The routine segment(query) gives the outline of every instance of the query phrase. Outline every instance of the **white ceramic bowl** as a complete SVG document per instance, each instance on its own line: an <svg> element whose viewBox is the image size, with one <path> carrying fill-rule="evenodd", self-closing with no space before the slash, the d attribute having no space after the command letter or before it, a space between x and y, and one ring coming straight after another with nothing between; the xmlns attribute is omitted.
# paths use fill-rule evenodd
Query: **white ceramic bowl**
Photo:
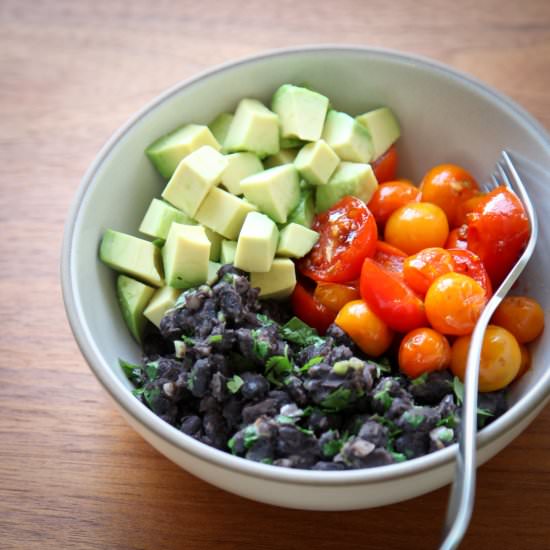
<svg viewBox="0 0 550 550"><path fill-rule="evenodd" d="M280 83L306 83L329 97L335 108L356 114L380 105L388 105L398 114L404 134L399 143L401 173L417 181L430 166L449 161L466 166L481 180L489 175L501 149L508 148L550 172L550 137L534 119L507 98L471 78L434 62L392 52L358 47L338 47L320 46L277 51L223 65L175 86L144 108L110 139L86 173L67 222L62 258L62 281L67 314L77 341L94 374L113 398L129 424L165 456L197 476L224 489L262 502L302 509L341 510L378 506L410 498L448 484L452 479L456 446L407 462L373 469L338 472L320 472L286 469L247 461L204 445L163 422L131 395L130 385L116 364L119 357L138 361L141 353L126 329L116 303L114 273L98 261L97 248L102 234L107 227L135 234L148 202L162 190L162 182L142 152L151 141L185 122L208 123L218 112L232 110L241 97L254 97L267 101ZM534 348L533 367L510 392L511 409L478 435L479 463L486 461L518 435L543 407L549 395L550 377L548 362L550 339L543 337ZM550 292L542 274L549 271L550 227L542 222L539 245L522 282L548 313L550 306ZM534 199L540 220L550 219L550 191L526 163L522 163L528 188Z"/></svg>

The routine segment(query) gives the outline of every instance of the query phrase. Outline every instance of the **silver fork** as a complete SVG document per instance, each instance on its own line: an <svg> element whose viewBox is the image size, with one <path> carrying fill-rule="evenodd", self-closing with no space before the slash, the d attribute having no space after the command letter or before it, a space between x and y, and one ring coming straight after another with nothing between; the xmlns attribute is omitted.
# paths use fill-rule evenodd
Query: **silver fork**
<svg viewBox="0 0 550 550"><path fill-rule="evenodd" d="M489 190L503 183L519 197L529 218L531 232L528 244L517 262L486 305L474 329L468 354L464 388L464 400L455 475L447 508L447 513L444 532L440 550L451 550L458 547L468 527L472 513L475 497L476 467L476 445L479 362L485 330L495 310L526 266L533 252L538 234L538 222L533 205L508 152L503 151L491 179L485 190Z"/></svg>

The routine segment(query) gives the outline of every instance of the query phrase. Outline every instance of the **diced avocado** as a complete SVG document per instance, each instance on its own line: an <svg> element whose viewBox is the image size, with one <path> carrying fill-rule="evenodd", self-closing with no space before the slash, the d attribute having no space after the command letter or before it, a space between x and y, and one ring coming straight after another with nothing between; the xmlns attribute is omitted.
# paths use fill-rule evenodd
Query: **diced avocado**
<svg viewBox="0 0 550 550"><path fill-rule="evenodd" d="M276 252L279 233L275 224L268 216L255 212L251 212L247 216L240 232L237 242L234 261L234 266L249 272L269 272Z"/></svg>
<svg viewBox="0 0 550 550"><path fill-rule="evenodd" d="M209 193L201 205L196 215L197 221L228 239L236 239L248 213L257 210L256 206L215 186Z"/></svg>
<svg viewBox="0 0 550 550"><path fill-rule="evenodd" d="M222 183L229 192L235 195L241 195L240 181L250 175L260 172L264 169L262 163L258 157L252 153L234 153L226 156L227 162L227 166L222 175Z"/></svg>
<svg viewBox="0 0 550 550"><path fill-rule="evenodd" d="M160 328L160 323L165 313L174 307L177 299L182 291L169 286L165 286L157 290L144 311L144 316L156 326Z"/></svg>
<svg viewBox="0 0 550 550"><path fill-rule="evenodd" d="M325 141L321 139L306 145L299 151L294 163L301 176L311 184L316 185L323 185L327 183L337 167L340 161L339 157Z"/></svg>
<svg viewBox="0 0 550 550"><path fill-rule="evenodd" d="M211 245L203 227L199 225L188 225L173 223L169 231L165 245L162 251L166 280L166 284L174 288L189 288L206 282L208 274L208 264Z"/></svg>
<svg viewBox="0 0 550 550"><path fill-rule="evenodd" d="M233 114L224 112L219 114L208 126L215 138L224 150L224 145L227 134L231 123L234 117Z"/></svg>
<svg viewBox="0 0 550 550"><path fill-rule="evenodd" d="M263 163L265 168L272 168L276 166L293 163L298 153L299 149L281 149L279 152L266 158Z"/></svg>
<svg viewBox="0 0 550 550"><path fill-rule="evenodd" d="M164 199L183 211L190 217L194 217L200 205L212 187L218 184L227 165L227 159L216 150L208 146L204 146L187 156L177 167L172 177L161 194Z"/></svg>
<svg viewBox="0 0 550 550"><path fill-rule="evenodd" d="M299 148L305 144L305 141L302 140L297 138L288 138L282 137L280 136L279 140L280 148L283 149L288 149Z"/></svg>
<svg viewBox="0 0 550 550"><path fill-rule="evenodd" d="M136 340L140 343L146 322L144 315L144 310L155 292L155 289L125 275L119 275L117 279L117 296L123 317L131 333Z"/></svg>
<svg viewBox="0 0 550 550"><path fill-rule="evenodd" d="M306 189L302 189L299 203L289 215L288 222L296 223L304 226L310 229L315 215L315 204L313 191L310 187Z"/></svg>
<svg viewBox="0 0 550 550"><path fill-rule="evenodd" d="M151 203L139 228L139 231L154 238L165 240L172 222L187 224L192 224L193 222L185 213L175 208L164 201L154 198Z"/></svg>
<svg viewBox="0 0 550 550"><path fill-rule="evenodd" d="M260 292L259 297L263 299L284 299L291 295L296 284L296 277L294 263L292 260L285 258L275 258L269 271L264 273L252 272L250 275L250 282L251 286L260 288Z"/></svg>
<svg viewBox="0 0 550 550"><path fill-rule="evenodd" d="M322 137L335 152L339 156L341 160L362 163L368 163L373 157L373 147L371 137L367 129L348 114L332 110L328 113L325 124Z"/></svg>
<svg viewBox="0 0 550 550"><path fill-rule="evenodd" d="M277 153L279 149L279 127L278 116L258 101L253 99L242 99L238 106L224 143L226 151L231 152L246 151L257 154L260 158Z"/></svg>
<svg viewBox="0 0 550 550"><path fill-rule="evenodd" d="M221 242L220 260L222 264L233 264L237 245L237 241L225 240Z"/></svg>
<svg viewBox="0 0 550 550"><path fill-rule="evenodd" d="M170 178L181 160L189 154L203 146L208 145L216 150L220 150L220 145L208 127L203 125L189 124L178 129L158 139L147 148L145 152L153 164L162 176L166 179Z"/></svg>
<svg viewBox="0 0 550 550"><path fill-rule="evenodd" d="M367 129L371 136L373 144L373 159L376 159L388 150L387 149L400 137L400 127L393 112L387 107L383 107L368 112L357 117L356 120Z"/></svg>
<svg viewBox="0 0 550 550"><path fill-rule="evenodd" d="M214 261L209 261L208 264L208 276L206 282L209 286L210 285L214 284L217 280L218 276L217 278L218 270L221 268L222 264L218 262Z"/></svg>
<svg viewBox="0 0 550 550"><path fill-rule="evenodd" d="M300 184L297 170L291 163L286 165L278 166L250 176L241 181L241 188L246 198L274 220L279 223L286 223L288 215L296 206L300 199Z"/></svg>
<svg viewBox="0 0 550 550"><path fill-rule="evenodd" d="M328 98L309 89L288 84L283 84L275 93L272 100L272 110L279 115L281 130L281 137L286 138L298 138L307 141L314 141L320 139L329 103Z"/></svg>
<svg viewBox="0 0 550 550"><path fill-rule="evenodd" d="M306 255L311 249L317 241L319 237L318 233L302 225L294 223L290 223L281 230L276 254L280 256L296 258L300 258Z"/></svg>
<svg viewBox="0 0 550 550"><path fill-rule="evenodd" d="M209 259L211 261L217 262L220 258L221 244L223 240L223 236L207 227L204 227L205 232L208 239L211 245Z"/></svg>
<svg viewBox="0 0 550 550"><path fill-rule="evenodd" d="M327 185L316 187L316 211L319 213L328 209L346 195L352 195L359 198L367 204L378 186L378 183L371 166L367 164L345 162L341 162Z"/></svg>
<svg viewBox="0 0 550 550"><path fill-rule="evenodd" d="M126 274L157 287L163 285L162 268L160 258L160 249L151 242L123 233L109 229L104 232L99 251L100 259L112 269Z"/></svg>

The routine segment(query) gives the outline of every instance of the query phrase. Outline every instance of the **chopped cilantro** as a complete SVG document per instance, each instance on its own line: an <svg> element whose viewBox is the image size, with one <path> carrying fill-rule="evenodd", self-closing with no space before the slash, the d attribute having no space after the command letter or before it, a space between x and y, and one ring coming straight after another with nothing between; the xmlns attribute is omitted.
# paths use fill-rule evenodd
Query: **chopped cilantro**
<svg viewBox="0 0 550 550"><path fill-rule="evenodd" d="M232 454L236 454L235 449L235 435L228 440L227 445Z"/></svg>
<svg viewBox="0 0 550 550"><path fill-rule="evenodd" d="M389 434L392 439L399 435L402 431L394 422L382 416L378 415L372 415L369 420L375 421L384 426L388 428L390 432Z"/></svg>
<svg viewBox="0 0 550 550"><path fill-rule="evenodd" d="M244 431L244 445L247 450L259 439L259 435L255 426L253 424L246 427Z"/></svg>
<svg viewBox="0 0 550 550"><path fill-rule="evenodd" d="M281 381L289 375L292 374L293 368L292 364L288 358L288 357L281 355L277 355L269 358L265 365L265 373L268 380L277 387L281 387Z"/></svg>
<svg viewBox="0 0 550 550"><path fill-rule="evenodd" d="M323 357L318 355L319 356L315 356L312 358L301 367L298 369L300 373L303 373L308 372L311 367L318 364L323 361Z"/></svg>
<svg viewBox="0 0 550 550"><path fill-rule="evenodd" d="M261 332L258 330L253 330L251 333L253 341L254 352L256 356L260 359L264 359L267 355L270 347L268 342L260 338Z"/></svg>
<svg viewBox="0 0 550 550"><path fill-rule="evenodd" d="M321 406L328 411L332 412L336 412L341 410L350 404L351 390L343 387L339 387L325 398L321 402Z"/></svg>
<svg viewBox="0 0 550 550"><path fill-rule="evenodd" d="M313 430L304 428L300 426L295 426L298 430L306 435L310 435L310 436L314 434Z"/></svg>
<svg viewBox="0 0 550 550"><path fill-rule="evenodd" d="M260 460L261 463L270 465L273 464L273 460L270 458L267 457Z"/></svg>
<svg viewBox="0 0 550 550"><path fill-rule="evenodd" d="M278 415L275 419L277 423L282 424L294 424L295 420L295 419L289 416L285 415Z"/></svg>
<svg viewBox="0 0 550 550"><path fill-rule="evenodd" d="M290 342L304 346L307 346L313 344L320 344L324 342L324 339L319 336L316 330L305 323L296 317L292 317L280 330L280 336L284 339Z"/></svg>
<svg viewBox="0 0 550 550"><path fill-rule="evenodd" d="M419 427L424 421L425 417L421 414L419 414L409 410L410 411L406 411L403 415L403 420L407 422L409 424L415 429Z"/></svg>
<svg viewBox="0 0 550 550"><path fill-rule="evenodd" d="M387 380L384 384L384 388L376 393L374 396L374 399L381 402L382 405L386 410L390 408L393 402L393 397L389 394L389 389L391 386L391 381Z"/></svg>
<svg viewBox="0 0 550 550"><path fill-rule="evenodd" d="M393 451L390 453L394 459L397 463L403 462L407 460L407 458L405 454Z"/></svg>
<svg viewBox="0 0 550 550"><path fill-rule="evenodd" d="M495 414L490 411L482 408L478 408L477 411L477 416L478 414L477 420L480 427L480 428L485 426L490 417L493 417L494 415Z"/></svg>
<svg viewBox="0 0 550 550"><path fill-rule="evenodd" d="M421 375L415 378L411 381L411 385L414 386L425 384L427 380L428 376L428 372L426 372Z"/></svg>
<svg viewBox="0 0 550 550"><path fill-rule="evenodd" d="M216 334L218 335L213 335L209 336L208 341L208 343L212 344L221 342L223 340L223 336L220 334Z"/></svg>
<svg viewBox="0 0 550 550"><path fill-rule="evenodd" d="M444 427L439 428L438 436L439 440L445 443L449 443L453 440L454 436L454 432L452 429Z"/></svg>
<svg viewBox="0 0 550 550"><path fill-rule="evenodd" d="M274 324L274 322L271 318L264 314L257 314L256 316L259 322L264 326L268 326Z"/></svg>
<svg viewBox="0 0 550 550"><path fill-rule="evenodd" d="M128 379L135 384L139 384L141 381L142 366L130 363L122 359L119 359L119 365Z"/></svg>
<svg viewBox="0 0 550 550"><path fill-rule="evenodd" d="M181 338L181 339L186 345L190 346L194 346L195 342L194 338L191 337L186 335L182 335Z"/></svg>
<svg viewBox="0 0 550 550"><path fill-rule="evenodd" d="M436 426L439 427L454 428L458 425L459 421L458 416L453 413L443 418L437 422Z"/></svg>
<svg viewBox="0 0 550 550"><path fill-rule="evenodd" d="M390 373L391 371L391 365L388 359L386 358L382 358L377 362L369 361L369 363L374 365L375 367L376 373L376 377L379 378L381 377L383 373Z"/></svg>
<svg viewBox="0 0 550 550"><path fill-rule="evenodd" d="M152 381L156 380L158 373L158 371L159 361L156 361L147 363L145 370L145 371L149 379Z"/></svg>
<svg viewBox="0 0 550 550"><path fill-rule="evenodd" d="M326 457L331 458L338 454L345 442L349 437L346 432L342 437L338 437L323 444L322 448L322 452ZM338 433L333 430L329 431L338 435Z"/></svg>
<svg viewBox="0 0 550 550"><path fill-rule="evenodd" d="M145 390L142 386L141 388L136 388L132 390L132 394L136 397L137 397L143 394Z"/></svg>
<svg viewBox="0 0 550 550"><path fill-rule="evenodd" d="M234 375L226 384L229 391L233 394L237 393L244 383L243 379L237 375Z"/></svg>
<svg viewBox="0 0 550 550"><path fill-rule="evenodd" d="M453 380L453 390L456 397L457 404L459 405L463 403L464 399L464 385L460 379L456 376L455 376Z"/></svg>

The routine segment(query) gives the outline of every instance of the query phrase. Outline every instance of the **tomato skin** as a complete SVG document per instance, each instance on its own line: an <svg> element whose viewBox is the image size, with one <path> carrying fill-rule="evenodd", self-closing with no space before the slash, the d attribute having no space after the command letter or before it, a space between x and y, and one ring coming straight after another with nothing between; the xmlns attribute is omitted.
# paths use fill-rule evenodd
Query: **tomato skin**
<svg viewBox="0 0 550 550"><path fill-rule="evenodd" d="M376 244L375 255L374 253L373 260L386 269L397 274L402 274L404 262L407 257L407 254L395 247L383 241L378 240Z"/></svg>
<svg viewBox="0 0 550 550"><path fill-rule="evenodd" d="M483 263L495 288L502 282L521 254L528 241L530 233L530 226L527 216L519 199L505 187L501 186L496 188L484 196L484 200L480 201L468 216L468 248L479 256Z"/></svg>
<svg viewBox="0 0 550 550"><path fill-rule="evenodd" d="M335 319L335 323L350 336L360 349L368 355L373 357L377 357L383 354L389 347L393 339L393 332L369 307L364 300L354 300L346 304L340 311Z"/></svg>
<svg viewBox="0 0 550 550"><path fill-rule="evenodd" d="M379 184L389 181L394 180L396 176L398 161L398 153L395 145L392 145L386 152L372 162L371 165L377 180Z"/></svg>
<svg viewBox="0 0 550 550"><path fill-rule="evenodd" d="M363 259L374 255L377 238L377 226L373 216L363 201L355 197L346 196L328 210L316 216L312 228L320 234L319 239L310 252L297 263L299 271L306 276L316 281L343 283L359 278Z"/></svg>
<svg viewBox="0 0 550 550"><path fill-rule="evenodd" d="M449 252L452 256L455 267L454 272L466 275L472 278L477 282L485 289L488 298L493 294L491 281L482 261L477 255L470 251L465 249L449 249Z"/></svg>
<svg viewBox="0 0 550 550"><path fill-rule="evenodd" d="M400 332L408 332L416 328L427 325L427 321L423 303L399 276L385 269L370 258L365 258L363 265L360 282L360 288L361 296L378 317L394 330Z"/></svg>
<svg viewBox="0 0 550 550"><path fill-rule="evenodd" d="M429 202L437 205L445 211L451 227L458 225L458 212L460 203L470 198L479 193L479 187L475 179L464 169L459 166L451 164L443 164L434 167L427 172L422 181L420 187L422 194L422 201Z"/></svg>
<svg viewBox="0 0 550 550"><path fill-rule="evenodd" d="M424 249L417 253L406 258L403 267L403 273L404 279L407 284L412 290L420 295L424 296L428 289L435 279L441 275L454 271L454 265L453 258L450 252L442 248L436 247L432 247Z"/></svg>
<svg viewBox="0 0 550 550"><path fill-rule="evenodd" d="M503 327L513 334L520 344L528 343L534 340L540 335L544 328L544 312L541 306L534 300L530 298L522 296L507 296L502 302L496 310L492 318L492 324Z"/></svg>
<svg viewBox="0 0 550 550"><path fill-rule="evenodd" d="M329 326L334 320L336 313L332 311L324 305L318 302L313 296L302 284L298 282L291 296L291 304L294 314L307 324L317 330L320 334L324 334Z"/></svg>
<svg viewBox="0 0 550 550"><path fill-rule="evenodd" d="M421 191L408 180L392 180L380 184L369 201L368 206L374 216L377 223L381 225L385 224L392 212L410 202L416 202L420 199Z"/></svg>
<svg viewBox="0 0 550 550"><path fill-rule="evenodd" d="M338 313L344 305L351 301L359 299L360 295L357 286L353 286L336 283L319 283L316 287L313 296L317 302L325 306L333 312Z"/></svg>
<svg viewBox="0 0 550 550"><path fill-rule="evenodd" d="M467 249L468 244L467 239L467 233L468 227L464 224L451 230L448 237L444 247L448 249L454 248L461 249Z"/></svg>
<svg viewBox="0 0 550 550"><path fill-rule="evenodd" d="M398 355L398 361L400 370L411 378L415 378L425 373L445 369L450 365L451 359L451 348L446 337L430 328L420 328L412 331L405 335L400 344Z"/></svg>
<svg viewBox="0 0 550 550"><path fill-rule="evenodd" d="M505 329L490 324L486 330L484 337L480 359L478 384L480 392L487 392L496 391L504 388L513 381L519 371L521 363L521 351L519 345L513 335ZM471 337L471 335L458 338L453 344L451 352L451 371L464 382L467 358Z"/></svg>

